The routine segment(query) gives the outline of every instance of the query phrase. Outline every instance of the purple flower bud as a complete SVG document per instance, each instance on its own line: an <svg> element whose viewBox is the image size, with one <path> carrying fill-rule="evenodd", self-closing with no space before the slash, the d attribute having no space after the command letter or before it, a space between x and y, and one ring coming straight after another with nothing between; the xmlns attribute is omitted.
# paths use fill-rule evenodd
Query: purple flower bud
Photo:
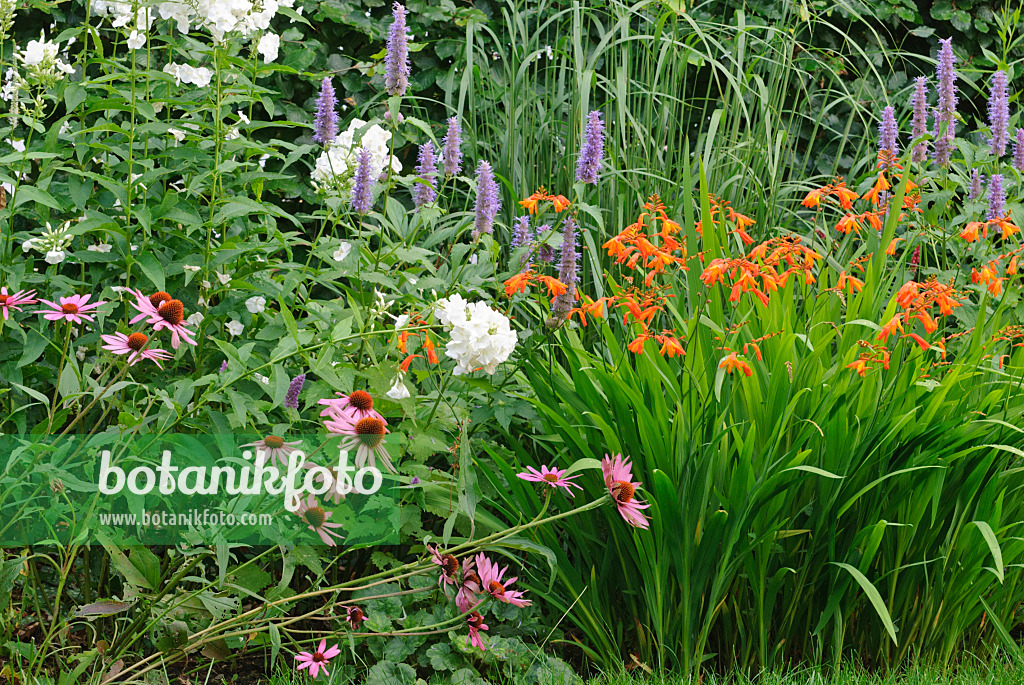
<svg viewBox="0 0 1024 685"><path fill-rule="evenodd" d="M1019 172L1024 173L1024 128L1018 128L1015 135L1015 139L1013 147L1013 167Z"/></svg>
<svg viewBox="0 0 1024 685"><path fill-rule="evenodd" d="M988 197L989 201L988 220L994 220L1004 217L1005 193L1003 186L1003 175L999 174L993 174L990 178L988 188Z"/></svg>
<svg viewBox="0 0 1024 685"><path fill-rule="evenodd" d="M289 385L284 402L285 408L298 409L298 404L299 396L304 385L306 378L306 374L300 374L292 379Z"/></svg>
<svg viewBox="0 0 1024 685"><path fill-rule="evenodd" d="M352 210L359 214L366 214L372 209L372 187L374 181L371 174L372 154L366 147L361 147L357 154L357 165L350 196Z"/></svg>
<svg viewBox="0 0 1024 685"><path fill-rule="evenodd" d="M228 366L228 363L226 359L222 362L219 373L223 373L227 370Z"/></svg>
<svg viewBox="0 0 1024 685"><path fill-rule="evenodd" d="M459 123L457 117L452 117L448 119L448 127L446 135L443 141L443 159L444 173L448 176L458 175L461 171L462 158L461 145L461 139L462 131Z"/></svg>
<svg viewBox="0 0 1024 685"><path fill-rule="evenodd" d="M604 125L599 111L591 111L588 116L584 135L584 139L579 152L576 171L576 181L582 183L593 184L597 183L599 173L604 161Z"/></svg>
<svg viewBox="0 0 1024 685"><path fill-rule="evenodd" d="M996 71L992 78L988 108L989 121L991 136L989 140L990 150L993 155L1001 157L1005 154L1009 139L1009 102L1007 74L1003 71Z"/></svg>
<svg viewBox="0 0 1024 685"><path fill-rule="evenodd" d="M559 270L559 281L568 287L566 292L555 297L552 303L552 311L566 317L573 307L578 275L577 227L573 216L567 216L563 223L562 229L563 241L561 247Z"/></svg>
<svg viewBox="0 0 1024 685"><path fill-rule="evenodd" d="M385 60L386 71L385 78L385 87L390 96L398 96L404 95L407 88L410 71L410 66L408 52L408 36L406 22L407 9L396 1L393 5L393 22L390 27L387 42L387 50Z"/></svg>
<svg viewBox="0 0 1024 685"><path fill-rule="evenodd" d="M338 134L338 116L336 109L337 101L331 78L326 76L322 81L320 92L317 102L317 109L314 122L314 128L313 141L324 146L329 145Z"/></svg>
<svg viewBox="0 0 1024 685"><path fill-rule="evenodd" d="M410 481L410 485L417 485L421 482L419 478L415 476L413 476Z"/></svg>
<svg viewBox="0 0 1024 685"><path fill-rule="evenodd" d="M928 134L927 121L927 78L922 76L915 79L915 91L913 99L912 137L916 139ZM923 142L916 145L912 153L912 161L919 163L926 161L927 157L927 143Z"/></svg>
<svg viewBox="0 0 1024 685"><path fill-rule="evenodd" d="M894 156L898 155L899 151L898 142L898 127L895 119L893 106L887 106L883 111L881 122L879 126L879 147L880 151L885 151Z"/></svg>
<svg viewBox="0 0 1024 685"><path fill-rule="evenodd" d="M529 230L529 216L521 216L516 219L515 225L513 229L510 247L514 249L521 247L526 244L529 240L530 235Z"/></svg>
<svg viewBox="0 0 1024 685"><path fill-rule="evenodd" d="M418 158L419 164L416 169L418 177L413 190L414 204L418 208L431 203L436 199L437 195L435 183L437 161L433 143L429 141L420 146Z"/></svg>
<svg viewBox="0 0 1024 685"><path fill-rule="evenodd" d="M477 168L476 176L477 188L474 208L475 218L473 233L473 238L477 239L482 234L492 232L495 219L501 208L501 204L498 187L490 163L481 160Z"/></svg>
<svg viewBox="0 0 1024 685"><path fill-rule="evenodd" d="M982 196L983 190L982 186L983 180L980 172L978 169L974 169L972 174L971 183L969 188L968 197L968 201L976 201Z"/></svg>

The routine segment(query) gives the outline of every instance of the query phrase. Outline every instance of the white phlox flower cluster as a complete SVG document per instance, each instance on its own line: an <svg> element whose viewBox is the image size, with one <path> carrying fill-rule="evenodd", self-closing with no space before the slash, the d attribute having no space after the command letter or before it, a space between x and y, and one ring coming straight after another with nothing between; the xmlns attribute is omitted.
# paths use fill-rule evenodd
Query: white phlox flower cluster
<svg viewBox="0 0 1024 685"><path fill-rule="evenodd" d="M517 341L516 333L510 327L509 319L483 302L468 303L461 295L455 295L437 301L435 311L439 321L449 330L450 340L446 345L445 354L457 362L452 374L459 375L469 373L481 366L487 374L493 374L499 364L505 361L515 348Z"/></svg>
<svg viewBox="0 0 1024 685"><path fill-rule="evenodd" d="M66 250L71 246L72 236L68 233L72 223L68 221L53 229L50 223L46 222L46 228L40 237L28 239L21 244L23 252L34 250L43 254L46 262L50 264L60 264L66 257Z"/></svg>
<svg viewBox="0 0 1024 685"><path fill-rule="evenodd" d="M361 147L365 147L371 152L371 177L376 179L382 175L387 168L390 159L390 166L393 173L400 173L403 167L397 158L392 158L389 144L391 132L375 124L364 130L357 146L354 137L360 129L365 128L368 122L358 119L352 119L347 130L339 134L329 146L318 157L312 176L313 183L318 190L343 194L348 190L349 182L355 171L356 151Z"/></svg>
<svg viewBox="0 0 1024 685"><path fill-rule="evenodd" d="M191 84L201 88L204 88L210 84L213 74L211 70L205 67L193 67L187 64L168 63L163 68L163 72L169 74L174 77L177 85L182 83Z"/></svg>
<svg viewBox="0 0 1024 685"><path fill-rule="evenodd" d="M170 1L158 3L157 9L162 19L173 19L176 23L178 31L182 33L189 33L193 24L206 28L216 42L222 42L228 33L238 33L245 38L268 30L273 19L280 7L293 7L294 0L202 0L191 3Z"/></svg>

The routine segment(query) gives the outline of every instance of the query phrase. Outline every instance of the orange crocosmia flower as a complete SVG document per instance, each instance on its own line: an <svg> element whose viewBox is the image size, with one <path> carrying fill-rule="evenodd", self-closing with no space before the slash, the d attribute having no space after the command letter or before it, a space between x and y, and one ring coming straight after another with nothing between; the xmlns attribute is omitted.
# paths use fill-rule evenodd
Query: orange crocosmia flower
<svg viewBox="0 0 1024 685"><path fill-rule="evenodd" d="M839 289L845 288L847 282L858 292L862 290L863 286L863 282L843 271L840 274L837 285Z"/></svg>
<svg viewBox="0 0 1024 685"><path fill-rule="evenodd" d="M727 263L719 257L710 262L705 268L700 277L705 286L710 287L722 280L727 270Z"/></svg>
<svg viewBox="0 0 1024 685"><path fill-rule="evenodd" d="M748 227L756 224L755 220L747 216L738 213L730 207L729 210L729 219L735 222L738 230L744 230Z"/></svg>
<svg viewBox="0 0 1024 685"><path fill-rule="evenodd" d="M1001 230L1001 238L1005 240L1019 232L1021 229L1006 219L1001 219L996 221L996 223Z"/></svg>
<svg viewBox="0 0 1024 685"><path fill-rule="evenodd" d="M753 349L756 357L759 361L763 361L762 354L759 347L757 343L752 342L750 343L745 343L743 347L743 352L746 356L748 349L748 347Z"/></svg>
<svg viewBox="0 0 1024 685"><path fill-rule="evenodd" d="M873 228L877 231L881 231L883 227L880 216L877 212L866 212L863 216Z"/></svg>
<svg viewBox="0 0 1024 685"><path fill-rule="evenodd" d="M643 236L638 236L634 241L642 257L646 259L658 252L658 248Z"/></svg>
<svg viewBox="0 0 1024 685"><path fill-rule="evenodd" d="M852 208L852 201L858 198L858 194L844 185L839 185L833 190L833 194L839 198L839 203L841 208L848 210Z"/></svg>
<svg viewBox="0 0 1024 685"><path fill-rule="evenodd" d="M639 354L643 352L645 341L651 337L650 333L642 333L627 346L627 349L635 354Z"/></svg>
<svg viewBox="0 0 1024 685"><path fill-rule="evenodd" d="M1016 275L1018 271L1018 256L1014 255L1008 265L1006 269L1006 275Z"/></svg>
<svg viewBox="0 0 1024 685"><path fill-rule="evenodd" d="M916 319L921 322L926 333L934 333L938 328L938 324L927 312L922 310L911 315L909 318Z"/></svg>
<svg viewBox="0 0 1024 685"><path fill-rule="evenodd" d="M423 355L415 354L407 356L400 364L399 367L402 373L406 373L413 359L418 358L422 358Z"/></svg>
<svg viewBox="0 0 1024 685"><path fill-rule="evenodd" d="M527 209L528 213L532 214L536 213L538 203L547 198L546 193L539 189L527 198L518 202L519 205Z"/></svg>
<svg viewBox="0 0 1024 685"><path fill-rule="evenodd" d="M671 219L663 218L662 221L662 232L666 237L675 234L681 230L681 225Z"/></svg>
<svg viewBox="0 0 1024 685"><path fill-rule="evenodd" d="M409 337L415 335L415 334L409 331L404 331L400 333L399 340L399 351L403 354L407 354L407 346Z"/></svg>
<svg viewBox="0 0 1024 685"><path fill-rule="evenodd" d="M769 243L765 242L760 244L756 247L749 253L748 258L752 260L759 259L763 260L765 258L767 251L769 247Z"/></svg>
<svg viewBox="0 0 1024 685"><path fill-rule="evenodd" d="M726 373L731 373L735 370L741 371L745 376L749 377L753 374L751 367L744 361L738 358L736 353L733 352L723 358L718 367L724 369Z"/></svg>
<svg viewBox="0 0 1024 685"><path fill-rule="evenodd" d="M425 331L424 337L423 348L427 353L427 359L430 364L438 364L439 360L435 350L436 345Z"/></svg>
<svg viewBox="0 0 1024 685"><path fill-rule="evenodd" d="M855 370L857 374L864 378L867 368L867 360L862 357L845 366L847 368L851 368Z"/></svg>
<svg viewBox="0 0 1024 685"><path fill-rule="evenodd" d="M941 355L941 359L946 359L946 347L944 338L934 342L934 346L940 349Z"/></svg>
<svg viewBox="0 0 1024 685"><path fill-rule="evenodd" d="M673 336L667 336L661 336L662 346L659 351L660 354L669 358L673 358L677 356L685 355L685 351L682 346L679 340Z"/></svg>
<svg viewBox="0 0 1024 685"><path fill-rule="evenodd" d="M930 344L918 335L912 333L908 333L903 336L905 338L909 338L915 342L924 352L930 349Z"/></svg>
<svg viewBox="0 0 1024 685"><path fill-rule="evenodd" d="M879 171L877 179L874 185L862 198L869 200L876 206L879 204L879 195L881 192L889 190L891 187L887 180L886 180L884 171Z"/></svg>
<svg viewBox="0 0 1024 685"><path fill-rule="evenodd" d="M901 287L897 293L897 303L904 308L909 308L913 302L918 296L918 284L913 281L909 281Z"/></svg>
<svg viewBox="0 0 1024 685"><path fill-rule="evenodd" d="M564 294L567 290L567 286L557 279L546 275L536 275L535 279L543 284L547 287L549 296L554 297Z"/></svg>
<svg viewBox="0 0 1024 685"><path fill-rule="evenodd" d="M897 329L902 334L904 331L902 317L902 315L897 314L887 323L883 325L879 334L876 339L880 341L885 342L890 335L894 334Z"/></svg>
<svg viewBox="0 0 1024 685"><path fill-rule="evenodd" d="M826 188L819 188L810 191L805 197L801 204L808 208L815 208L819 207L822 195Z"/></svg>
<svg viewBox="0 0 1024 685"><path fill-rule="evenodd" d="M560 213L572 204L564 195L555 195L553 196L546 196L548 200L552 201L555 212Z"/></svg>
<svg viewBox="0 0 1024 685"><path fill-rule="evenodd" d="M897 237L892 240L887 248L885 252L887 255L894 256L897 244L905 239L901 237Z"/></svg>
<svg viewBox="0 0 1024 685"><path fill-rule="evenodd" d="M860 224L858 223L856 215L850 214L845 214L839 221L836 226L836 230L844 234L849 234L853 230L859 233L860 228Z"/></svg>
<svg viewBox="0 0 1024 685"><path fill-rule="evenodd" d="M510 297L515 293L520 292L524 292L529 285L532 277L532 271L526 271L515 275L504 282L506 296Z"/></svg>
<svg viewBox="0 0 1024 685"><path fill-rule="evenodd" d="M741 239L744 245L748 245L752 244L756 241L741 228L739 228L732 232L738 234Z"/></svg>
<svg viewBox="0 0 1024 685"><path fill-rule="evenodd" d="M991 282L989 283L987 288L989 292L992 296L997 297L1002 293L1002 286L1003 278L993 278Z"/></svg>
<svg viewBox="0 0 1024 685"><path fill-rule="evenodd" d="M982 222L969 222L959 236L961 238L968 242L975 242L978 238L979 229L981 229L986 225Z"/></svg>
<svg viewBox="0 0 1024 685"><path fill-rule="evenodd" d="M609 257L622 258L630 252L621 241L619 236L615 236L602 245L602 249L606 249Z"/></svg>

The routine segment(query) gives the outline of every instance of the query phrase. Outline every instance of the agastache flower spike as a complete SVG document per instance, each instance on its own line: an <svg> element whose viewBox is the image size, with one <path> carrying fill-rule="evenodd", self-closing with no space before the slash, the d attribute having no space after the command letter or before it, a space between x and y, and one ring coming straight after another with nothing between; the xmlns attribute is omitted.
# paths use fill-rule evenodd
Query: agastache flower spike
<svg viewBox="0 0 1024 685"><path fill-rule="evenodd" d="M482 160L477 167L477 190L475 204L475 220L472 238L477 239L482 234L492 232L494 220L501 208L498 186L494 178L493 170L488 162Z"/></svg>
<svg viewBox="0 0 1024 685"><path fill-rule="evenodd" d="M988 214L988 219L991 220L1002 218L1004 214L1005 194L1003 186L1003 175L999 174L993 174L990 178L988 188L989 209Z"/></svg>
<svg viewBox="0 0 1024 685"><path fill-rule="evenodd" d="M589 184L597 184L598 174L603 164L604 158L604 125L599 111L591 111L588 115L583 142L579 152L576 173L576 181Z"/></svg>
<svg viewBox="0 0 1024 685"><path fill-rule="evenodd" d="M530 237L529 226L529 216L521 216L516 219L515 225L513 229L510 247L514 249L521 247L527 243Z"/></svg>
<svg viewBox="0 0 1024 685"><path fill-rule="evenodd" d="M541 243L536 253L538 261L549 263L554 262L554 249L546 243ZM551 229L550 225L546 224L536 228L535 239L539 242L544 240Z"/></svg>
<svg viewBox="0 0 1024 685"><path fill-rule="evenodd" d="M306 374L300 374L292 379L289 385L284 402L285 408L298 409L299 396L306 380Z"/></svg>
<svg viewBox="0 0 1024 685"><path fill-rule="evenodd" d="M446 135L443 141L443 163L444 173L448 176L458 175L461 171L462 167L461 137L462 133L461 127L456 117L452 117L448 119L448 127Z"/></svg>
<svg viewBox="0 0 1024 685"><path fill-rule="evenodd" d="M888 106L884 108L879 130L879 146L880 150L889 152L894 156L898 155L899 151L898 146L898 129L894 114L894 110L892 106Z"/></svg>
<svg viewBox="0 0 1024 685"><path fill-rule="evenodd" d="M338 115L336 111L337 100L330 76L322 80L320 92L317 102L317 109L314 122L314 133L313 138L314 142L326 146L330 144L338 134Z"/></svg>
<svg viewBox="0 0 1024 685"><path fill-rule="evenodd" d="M915 79L915 91L913 99L912 138L916 139L928 133L927 124L927 78L922 76ZM916 145L912 153L912 162L923 163L927 157L927 144L922 142Z"/></svg>
<svg viewBox="0 0 1024 685"><path fill-rule="evenodd" d="M437 161L433 143L429 141L420 146L418 158L419 164L416 169L418 177L413 192L415 206L419 208L432 202L436 199L437 195L434 179L436 175Z"/></svg>
<svg viewBox="0 0 1024 685"><path fill-rule="evenodd" d="M403 96L408 86L408 79L410 72L410 66L408 52L408 36L406 22L407 9L396 1L393 5L393 16L394 20L390 27L387 43L387 51L385 59L386 72L385 77L385 87L390 96Z"/></svg>
<svg viewBox="0 0 1024 685"><path fill-rule="evenodd" d="M351 204L353 211L359 214L367 214L372 207L372 189L373 179L371 175L372 155L369 149L362 147L357 153L357 167L351 192Z"/></svg>
<svg viewBox="0 0 1024 685"><path fill-rule="evenodd" d="M1013 147L1013 167L1019 172L1024 173L1024 127L1016 129L1015 139Z"/></svg>
<svg viewBox="0 0 1024 685"><path fill-rule="evenodd" d="M1009 102L1007 74L1002 70L995 72L992 78L988 108L990 130L992 135L989 140L990 150L993 155L1000 157L1004 155L1009 141Z"/></svg>
<svg viewBox="0 0 1024 685"><path fill-rule="evenodd" d="M949 157L952 151L952 141L955 136L955 115L957 103L956 84L957 74L955 70L956 59L952 47L952 38L939 40L940 46L937 67L938 93L938 105L935 115L935 131L936 135L935 150L936 161L943 165L949 164ZM942 130L941 124L945 124L945 131Z"/></svg>
<svg viewBox="0 0 1024 685"><path fill-rule="evenodd" d="M933 124L933 153L936 163L942 166L948 166L953 148L952 141L952 137L942 133L941 124L942 122L939 111L937 109L932 112L934 117Z"/></svg>
<svg viewBox="0 0 1024 685"><path fill-rule="evenodd" d="M974 169L972 174L971 183L969 188L968 197L968 201L976 201L982 196L983 190L982 185L983 181L979 169Z"/></svg>
<svg viewBox="0 0 1024 685"><path fill-rule="evenodd" d="M562 229L563 239L561 247L561 255L559 269L559 281L567 287L565 292L555 297L552 303L552 312L565 316L572 310L578 276L577 226L572 216L568 216L564 221Z"/></svg>

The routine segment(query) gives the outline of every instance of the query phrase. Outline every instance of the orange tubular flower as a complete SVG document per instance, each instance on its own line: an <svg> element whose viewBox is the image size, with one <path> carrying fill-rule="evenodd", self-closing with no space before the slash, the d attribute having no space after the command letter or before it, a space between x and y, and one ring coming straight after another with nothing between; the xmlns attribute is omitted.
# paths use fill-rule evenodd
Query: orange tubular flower
<svg viewBox="0 0 1024 685"><path fill-rule="evenodd" d="M930 348L930 344L918 335L911 333L903 335L904 338L909 338L915 342L923 351L928 351Z"/></svg>
<svg viewBox="0 0 1024 685"><path fill-rule="evenodd" d="M938 328L938 323L929 315L927 311L922 310L911 315L909 318L919 320L923 326L926 333L934 333Z"/></svg>
<svg viewBox="0 0 1024 685"><path fill-rule="evenodd" d="M873 187L863 197L863 199L870 200L874 205L878 206L880 202L879 198L879 194L884 191L888 191L891 187L886 178L884 170L883 171L879 171L877 179Z"/></svg>
<svg viewBox="0 0 1024 685"><path fill-rule="evenodd" d="M860 225L857 220L857 216L852 214L846 214L840 219L835 228L841 233L845 234L849 234L852 230L859 233L860 229Z"/></svg>
<svg viewBox="0 0 1024 685"><path fill-rule="evenodd" d="M435 350L436 345L426 332L424 332L424 337L423 348L427 353L427 359L430 364L438 364L439 360Z"/></svg>
<svg viewBox="0 0 1024 685"><path fill-rule="evenodd" d="M888 337L893 334L898 330L901 334L904 332L902 316L903 315L897 314L887 323L883 325L881 330L876 339L883 342L887 341Z"/></svg>
<svg viewBox="0 0 1024 685"><path fill-rule="evenodd" d="M523 292L530 284L532 273L530 270L515 275L504 282L506 296L511 297L514 293Z"/></svg>
<svg viewBox="0 0 1024 685"><path fill-rule="evenodd" d="M994 221L1001 231L1001 238L1005 240L1019 232L1021 229L1005 218Z"/></svg>
<svg viewBox="0 0 1024 685"><path fill-rule="evenodd" d="M533 278L547 287L549 296L552 297L558 296L564 294L567 290L567 286L559 281L558 279L544 275L537 275Z"/></svg>
<svg viewBox="0 0 1024 685"><path fill-rule="evenodd" d="M650 338L651 334L645 332L641 334L627 346L627 349L635 354L642 354L646 340Z"/></svg>
<svg viewBox="0 0 1024 685"><path fill-rule="evenodd" d="M851 368L855 370L858 375L864 378L866 373L867 367L867 362L868 360L863 357L861 357L849 364L844 368Z"/></svg>
<svg viewBox="0 0 1024 685"><path fill-rule="evenodd" d="M981 229L986 225L982 222L969 222L959 236L961 238L968 242L975 242L978 238L979 229Z"/></svg>
<svg viewBox="0 0 1024 685"><path fill-rule="evenodd" d="M730 354L723 358L719 365L719 368L725 369L726 373L731 373L735 370L740 370L746 377L751 377L753 372L750 366L744 361L738 358L736 352L731 352Z"/></svg>
<svg viewBox="0 0 1024 685"><path fill-rule="evenodd" d="M560 213L572 204L564 195L556 195L554 196L546 196L548 200L552 201L555 212Z"/></svg>
<svg viewBox="0 0 1024 685"><path fill-rule="evenodd" d="M897 303L904 308L909 308L913 302L918 296L918 284L913 281L909 281L901 287L897 293Z"/></svg>
<svg viewBox="0 0 1024 685"><path fill-rule="evenodd" d="M828 188L828 186L812 190L807 194L801 204L805 207L810 208L818 208L820 205L822 195Z"/></svg>
<svg viewBox="0 0 1024 685"><path fill-rule="evenodd" d="M847 275L845 271L840 273L837 285L838 289L844 289L847 283L848 282L857 292L862 291L864 282L850 275Z"/></svg>
<svg viewBox="0 0 1024 685"><path fill-rule="evenodd" d="M672 335L660 335L655 338L662 343L659 353L663 356L670 358L685 355L685 351L677 338Z"/></svg>
<svg viewBox="0 0 1024 685"><path fill-rule="evenodd" d="M858 194L854 191L846 187L844 183L840 181L839 185L834 188L833 192L839 199L840 208L848 210L852 208L852 201L858 198Z"/></svg>
<svg viewBox="0 0 1024 685"><path fill-rule="evenodd" d="M884 253L890 256L894 256L896 248L898 243L904 240L904 238L898 237L892 240Z"/></svg>
<svg viewBox="0 0 1024 685"><path fill-rule="evenodd" d="M532 214L536 213L538 203L547 197L542 187L525 199L518 202L519 205L527 209L528 213Z"/></svg>
<svg viewBox="0 0 1024 685"><path fill-rule="evenodd" d="M422 358L422 355L415 354L407 356L401 363L399 367L402 373L406 373L413 359L418 358Z"/></svg>

